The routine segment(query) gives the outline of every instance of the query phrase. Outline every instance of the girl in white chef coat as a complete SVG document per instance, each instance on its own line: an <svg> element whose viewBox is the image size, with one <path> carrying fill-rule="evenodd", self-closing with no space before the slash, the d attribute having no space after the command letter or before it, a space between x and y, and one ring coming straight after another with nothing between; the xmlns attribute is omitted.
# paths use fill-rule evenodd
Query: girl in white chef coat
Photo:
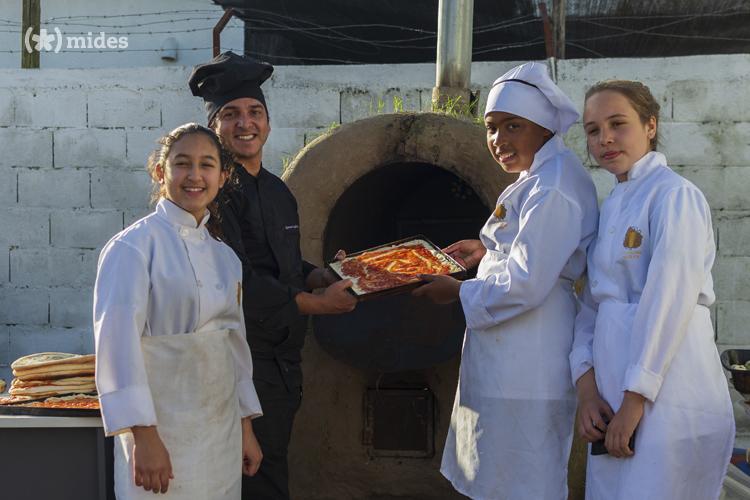
<svg viewBox="0 0 750 500"><path fill-rule="evenodd" d="M155 211L114 236L105 246L100 255L94 294L94 328L97 358L96 375L105 434L115 436L115 489L118 499L150 498L159 491L174 499L240 499L241 472L251 475L257 471L262 455L252 430L251 418L262 414L253 383L251 354L246 340L241 303L241 265L234 252L217 238L213 204L218 191L226 179L232 164L214 132L197 124L186 124L172 131L161 140L162 147L149 159L149 171L158 191Z"/></svg>
<svg viewBox="0 0 750 500"><path fill-rule="evenodd" d="M590 155L600 166L616 176L616 185L602 205L597 238L589 250L586 300L577 318L575 344L570 356L572 374L578 390L579 408L578 429L589 442L603 439L608 454L588 456L586 498L590 500L672 499L705 500L718 498L734 442L734 421L728 389L715 345L709 307L715 301L711 272L715 251L710 209L700 189L668 168L665 156L656 151L659 106L645 85L631 81L604 81L587 91L583 121ZM628 444L635 431L633 450Z"/></svg>
<svg viewBox="0 0 750 500"><path fill-rule="evenodd" d="M473 498L515 500L565 500L567 496L567 465L572 439L576 396L569 375L568 356L572 345L576 303L571 285L583 274L586 261L585 249L596 233L597 202L594 184L578 158L564 144L561 136L579 117L572 102L552 81L544 64L528 63L511 70L495 82L489 94L485 115L488 149L503 170L519 174L518 180L502 191L494 211L482 229L479 240L465 240L449 246L446 251L470 268L478 265L476 278L461 282L446 276L424 277L432 282L414 291L418 295L425 295L440 303L460 299L467 325L462 354L459 383L440 470L458 491Z"/></svg>

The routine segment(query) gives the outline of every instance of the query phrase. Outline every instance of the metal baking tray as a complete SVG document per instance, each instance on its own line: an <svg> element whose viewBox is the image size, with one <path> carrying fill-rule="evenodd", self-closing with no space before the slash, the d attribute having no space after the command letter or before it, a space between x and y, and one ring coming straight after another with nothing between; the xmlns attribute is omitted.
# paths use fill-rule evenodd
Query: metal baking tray
<svg viewBox="0 0 750 500"><path fill-rule="evenodd" d="M420 241L426 244L429 249L437 253L447 260L451 265L455 266L458 270L447 275L457 278L464 278L466 273L466 269L426 237L423 235L419 234L359 251L350 254L342 261L333 260L326 265L339 279L344 279L347 277L338 269L341 263L358 256L364 253L379 250L388 247L396 247L414 241ZM359 292L349 288L348 290L360 301L386 296L404 293L412 290L424 284L425 280L419 280L414 282L401 285L388 289L371 292Z"/></svg>
<svg viewBox="0 0 750 500"><path fill-rule="evenodd" d="M99 409L91 409L73 408L69 409L63 408L43 408L8 405L0 405L0 415L14 415L37 416L73 417L98 417L101 415Z"/></svg>

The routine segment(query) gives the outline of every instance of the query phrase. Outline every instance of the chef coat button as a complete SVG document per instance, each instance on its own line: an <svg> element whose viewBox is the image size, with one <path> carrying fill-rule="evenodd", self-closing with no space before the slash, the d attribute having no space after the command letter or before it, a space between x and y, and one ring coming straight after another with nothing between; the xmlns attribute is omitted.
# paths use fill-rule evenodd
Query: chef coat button
<svg viewBox="0 0 750 500"><path fill-rule="evenodd" d="M180 235L184 237L185 237L189 234L188 233L187 229L181 229L180 231Z"/></svg>
<svg viewBox="0 0 750 500"><path fill-rule="evenodd" d="M197 281L197 285L198 287L202 287L202 283L201 281Z"/></svg>
<svg viewBox="0 0 750 500"><path fill-rule="evenodd" d="M612 226L609 230L609 233L612 234L615 232L615 228L613 227Z"/></svg>
<svg viewBox="0 0 750 500"><path fill-rule="evenodd" d="M598 281L597 280L593 280L595 281L592 281L591 285L592 287L596 287L598 285Z"/></svg>
<svg viewBox="0 0 750 500"><path fill-rule="evenodd" d="M223 289L223 285L221 284L216 284L216 288L217 290L221 290Z"/></svg>

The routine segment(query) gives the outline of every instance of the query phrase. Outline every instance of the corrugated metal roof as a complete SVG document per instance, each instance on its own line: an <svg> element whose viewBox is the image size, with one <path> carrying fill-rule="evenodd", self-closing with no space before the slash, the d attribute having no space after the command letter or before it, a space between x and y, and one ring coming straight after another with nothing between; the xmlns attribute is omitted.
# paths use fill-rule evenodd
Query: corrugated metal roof
<svg viewBox="0 0 750 500"><path fill-rule="evenodd" d="M401 63L434 61L438 0L381 0L377 2L348 0L215 0L219 5L237 7L247 21L246 52L278 64L353 63ZM566 58L601 57L655 57L697 54L750 52L750 2L746 0L717 0L712 2L693 0L566 0ZM474 17L473 61L541 59L545 57L543 29L538 0L499 1L495 0L475 0ZM546 4L551 13L552 0Z"/></svg>

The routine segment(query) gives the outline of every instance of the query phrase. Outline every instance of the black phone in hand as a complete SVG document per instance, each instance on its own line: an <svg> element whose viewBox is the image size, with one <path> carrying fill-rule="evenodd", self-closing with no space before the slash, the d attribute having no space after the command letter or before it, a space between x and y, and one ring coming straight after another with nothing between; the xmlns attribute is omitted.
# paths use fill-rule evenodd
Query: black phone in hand
<svg viewBox="0 0 750 500"><path fill-rule="evenodd" d="M604 437L603 439L591 443L590 455L594 456L608 454L608 451L604 444L605 442ZM636 434L635 429L629 441L628 445L631 451L635 452L634 442Z"/></svg>

